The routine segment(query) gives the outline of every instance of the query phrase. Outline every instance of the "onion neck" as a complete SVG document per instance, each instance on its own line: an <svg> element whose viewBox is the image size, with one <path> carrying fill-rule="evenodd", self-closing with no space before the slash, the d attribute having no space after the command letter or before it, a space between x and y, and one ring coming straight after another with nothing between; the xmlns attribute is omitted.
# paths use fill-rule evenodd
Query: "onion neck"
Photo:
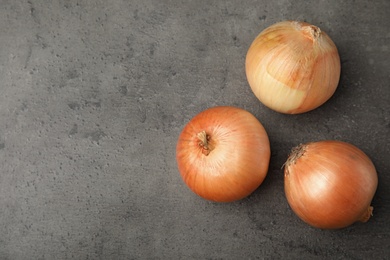
<svg viewBox="0 0 390 260"><path fill-rule="evenodd" d="M206 131L203 130L197 134L197 137L199 141L199 143L198 143L202 150L202 153L207 156L214 148L210 143L210 137L211 136L207 135Z"/></svg>
<svg viewBox="0 0 390 260"><path fill-rule="evenodd" d="M321 29L319 27L312 25L307 25L302 27L302 30L305 36L311 40L313 42L314 42L320 37L321 33Z"/></svg>
<svg viewBox="0 0 390 260"><path fill-rule="evenodd" d="M298 159L303 156L306 151L306 145L304 144L300 144L292 149L289 156L287 160L283 165L282 168L285 167L286 171L286 175L287 174L289 173L288 168L293 164L295 164Z"/></svg>

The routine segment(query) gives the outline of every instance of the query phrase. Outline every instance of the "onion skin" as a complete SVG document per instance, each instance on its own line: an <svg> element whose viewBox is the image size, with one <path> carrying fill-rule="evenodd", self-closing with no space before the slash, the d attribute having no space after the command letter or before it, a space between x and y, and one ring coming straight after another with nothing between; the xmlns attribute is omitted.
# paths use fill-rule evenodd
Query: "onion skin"
<svg viewBox="0 0 390 260"><path fill-rule="evenodd" d="M177 142L176 153L178 168L183 180L193 192L205 199L217 202L232 202L246 197L260 186L267 174L270 158L270 145L267 133L259 121L248 111L234 107L227 106L210 108L198 114L184 127ZM204 149L206 145L201 145L202 133L207 133L206 141L208 149Z"/></svg>
<svg viewBox="0 0 390 260"><path fill-rule="evenodd" d="M285 164L284 177L284 184L286 197L290 206L297 216L310 225L322 229L335 229L344 228L351 225L356 222L365 222L369 220L373 209L370 205L377 188L378 179L375 167L369 157L359 149L351 144L339 141L321 141L305 144L294 148Z"/></svg>
<svg viewBox="0 0 390 260"><path fill-rule="evenodd" d="M337 48L334 43L326 33L319 28L306 22L290 21L283 21L270 26L263 31L255 38L247 52L245 65L247 80L253 92L260 101L268 107L278 112L289 114L294 114L303 113L315 109L324 103L334 94L339 82L341 67L340 60Z"/></svg>

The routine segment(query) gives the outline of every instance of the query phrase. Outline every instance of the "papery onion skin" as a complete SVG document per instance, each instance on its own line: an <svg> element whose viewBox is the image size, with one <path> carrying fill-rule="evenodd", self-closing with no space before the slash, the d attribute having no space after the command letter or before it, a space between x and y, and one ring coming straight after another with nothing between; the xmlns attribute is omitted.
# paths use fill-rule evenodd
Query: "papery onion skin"
<svg viewBox="0 0 390 260"><path fill-rule="evenodd" d="M335 229L344 228L351 225L356 222L366 222L372 214L373 209L370 205L376 191L378 183L377 173L374 165L371 160L363 151L351 144L339 141L322 141L305 144L294 148L285 164L284 177L284 184L286 197L289 204L292 209L297 215L301 219L312 226L323 229Z"/></svg>
<svg viewBox="0 0 390 260"><path fill-rule="evenodd" d="M290 21L283 21L270 26L263 31L255 38L247 52L245 65L247 80L253 92L260 101L268 107L278 112L289 114L294 114L303 113L315 109L327 101L334 93L338 85L341 69L340 59L337 48L329 36L319 28L306 22Z"/></svg>
<svg viewBox="0 0 390 260"><path fill-rule="evenodd" d="M249 112L239 108L228 106L208 108L192 118L182 131L177 142L176 153L178 168L183 180L192 191L205 199L217 202L231 202L245 198L258 188L265 178L267 174L270 158L270 144L266 131L260 122ZM207 134L207 143L208 149L204 149L204 145L200 145L202 137L202 132Z"/></svg>

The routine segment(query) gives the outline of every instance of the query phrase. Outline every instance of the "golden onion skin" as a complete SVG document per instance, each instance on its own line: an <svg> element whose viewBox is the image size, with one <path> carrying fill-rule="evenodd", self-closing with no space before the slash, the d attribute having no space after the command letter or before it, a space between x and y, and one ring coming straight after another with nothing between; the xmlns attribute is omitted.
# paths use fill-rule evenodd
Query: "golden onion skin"
<svg viewBox="0 0 390 260"><path fill-rule="evenodd" d="M248 196L260 186L267 174L271 153L269 140L266 131L260 122L249 112L239 108L227 106L209 108L201 112L191 119L182 130L177 143L176 152L176 157L179 171L183 180L192 191L204 199L217 202L230 202L242 199Z"/></svg>
<svg viewBox="0 0 390 260"><path fill-rule="evenodd" d="M260 101L268 107L278 112L289 114L297 114L306 112L315 109L327 101L334 93L338 85L341 70L340 59L337 48L334 43L326 33L319 28L306 22L288 21L283 21L270 26L260 33L251 44L246 56L245 69L248 82L253 92Z"/></svg>
<svg viewBox="0 0 390 260"><path fill-rule="evenodd" d="M363 151L349 143L338 141L321 141L301 145L293 149L285 165L284 174L284 187L287 200L291 208L300 219L312 226L323 229L337 229L349 226L356 222L367 222L371 216L373 209L371 202L377 189L378 179L375 167L370 159Z"/></svg>

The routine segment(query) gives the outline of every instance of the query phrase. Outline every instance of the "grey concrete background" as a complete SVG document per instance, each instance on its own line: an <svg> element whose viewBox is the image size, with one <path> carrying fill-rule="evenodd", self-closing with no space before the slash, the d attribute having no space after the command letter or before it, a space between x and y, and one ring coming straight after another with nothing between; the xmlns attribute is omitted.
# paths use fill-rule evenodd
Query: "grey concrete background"
<svg viewBox="0 0 390 260"><path fill-rule="evenodd" d="M390 167L389 42L390 36L389 1L294 1L290 0L262 1L182 1L120 0L76 1L0 0L0 259L366 259L389 259L390 255ZM265 182L250 197L234 203L220 204L206 201L193 194L183 183L176 167L175 154L176 141L182 127L195 115L206 108L217 105L234 105L248 110L262 122L270 137L272 152L270 168ZM304 20L318 26L329 34L338 47L342 62L342 74L338 90L326 104L311 112L295 116L276 113L263 106L253 95L247 83L244 71L244 62L247 49L256 35L267 26L286 19ZM312 228L300 221L290 209L284 195L282 166L291 148L300 143L325 139L336 139L353 143L367 153L376 165L379 177L379 186L373 202L374 214L370 222L335 231L325 231Z"/></svg>

